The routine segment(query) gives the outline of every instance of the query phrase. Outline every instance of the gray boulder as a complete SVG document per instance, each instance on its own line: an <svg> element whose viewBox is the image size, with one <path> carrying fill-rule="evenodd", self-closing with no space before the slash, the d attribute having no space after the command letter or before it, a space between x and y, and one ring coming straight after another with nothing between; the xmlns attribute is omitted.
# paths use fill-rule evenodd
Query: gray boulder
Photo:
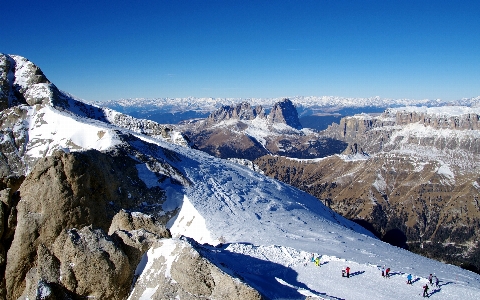
<svg viewBox="0 0 480 300"><path fill-rule="evenodd" d="M200 299L262 299L260 293L237 278L231 276L224 272L201 255L190 242L186 240L176 239L166 239L159 242L146 253L136 271L136 281L133 289L129 297L130 300L150 298L148 299Z"/></svg>

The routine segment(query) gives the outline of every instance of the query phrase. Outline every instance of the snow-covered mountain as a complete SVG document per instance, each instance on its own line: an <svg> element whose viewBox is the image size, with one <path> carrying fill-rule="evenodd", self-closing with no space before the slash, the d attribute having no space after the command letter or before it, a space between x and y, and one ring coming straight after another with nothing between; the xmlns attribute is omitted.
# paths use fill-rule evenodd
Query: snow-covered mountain
<svg viewBox="0 0 480 300"><path fill-rule="evenodd" d="M108 299L222 298L227 299L303 299L307 297L321 299L412 299L420 294L429 274L434 273L440 280L440 286L430 288L433 297L441 299L476 298L480 297L480 275L422 257L379 241L370 232L332 211L315 198L299 190L234 163L216 158L188 147L179 134L159 125L128 117L75 100L59 90L43 76L36 77L41 71L27 60L18 56L0 55L0 63L3 109L0 116L2 167L0 215L3 219L0 238L7 255L0 254L4 280L0 289L7 299L42 299L82 297ZM385 265L392 269L390 280L382 278L378 268ZM316 266L308 260L312 254L321 257L321 266ZM350 266L350 278L341 278L341 269ZM414 276L413 286L404 283L409 272ZM162 135L149 129L163 128ZM183 142L175 145L176 136Z"/></svg>

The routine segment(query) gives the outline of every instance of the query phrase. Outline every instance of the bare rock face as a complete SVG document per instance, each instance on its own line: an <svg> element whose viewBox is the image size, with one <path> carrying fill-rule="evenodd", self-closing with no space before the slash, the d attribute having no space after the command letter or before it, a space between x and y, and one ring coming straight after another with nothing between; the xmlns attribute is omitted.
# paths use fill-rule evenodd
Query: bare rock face
<svg viewBox="0 0 480 300"><path fill-rule="evenodd" d="M16 299L22 295L26 296L30 295L39 288L38 283L43 282L51 285L53 291L58 290L80 296L109 294L108 299L124 299L133 275L133 270L138 262L138 255L129 258L123 248L124 242L115 236L109 237L107 233L112 224L113 216L122 208L137 207L151 197L161 201L163 195L161 190L147 189L138 177L134 159L129 161L128 156L115 158L111 155L92 150L84 153L71 153L55 152L53 156L41 159L22 184L18 192L19 201L16 207L14 236L7 253L5 280L8 299ZM133 226L113 225L116 229L123 230L128 235L128 229L137 229L145 224L155 235L168 235L166 229L153 229L157 223L147 217L132 221ZM107 277L113 274L107 281L111 292L105 291L101 277ZM70 270L72 264L77 265L77 269ZM98 261L88 266L88 261ZM40 268L46 264L53 267ZM91 274L99 274L97 278Z"/></svg>
<svg viewBox="0 0 480 300"><path fill-rule="evenodd" d="M172 239L167 240L163 240L149 250L146 254L136 273L139 276L130 295L129 299L173 299L177 298L184 299L196 299L200 298L213 299L262 299L261 295L254 289L239 280L230 276L211 263L198 252L193 245L184 240Z"/></svg>
<svg viewBox="0 0 480 300"><path fill-rule="evenodd" d="M3 88L0 96L0 107L2 110L15 105L22 104L34 105L48 103L54 94L59 92L55 86L50 82L39 68L27 59L19 56L0 54L0 86Z"/></svg>
<svg viewBox="0 0 480 300"><path fill-rule="evenodd" d="M265 113L262 107L258 106L254 108L247 102L243 102L235 106L223 106L216 111L210 114L206 121L206 123L210 125L215 124L219 122L232 119L239 120L252 120L256 118L265 118Z"/></svg>
<svg viewBox="0 0 480 300"><path fill-rule="evenodd" d="M267 118L272 123L283 123L292 127L296 129L301 129L302 127L298 118L297 110L293 104L289 99L286 98L281 101L276 103L273 107Z"/></svg>
<svg viewBox="0 0 480 300"><path fill-rule="evenodd" d="M12 92L10 89L9 78L9 74L13 73L14 64L14 60L5 55L0 53L0 110L3 110L9 107L9 103L10 95Z"/></svg>
<svg viewBox="0 0 480 300"><path fill-rule="evenodd" d="M427 110L414 111L398 109L390 109L378 116L371 116L366 114L342 118L339 124L333 124L322 134L349 143L356 143L367 152L372 154L382 151L390 151L395 150L405 144L416 144L441 150L451 150L455 149L464 150L476 154L480 154L480 146L476 132L480 127L480 115L469 111L463 107L459 107L464 109L465 113L456 115L444 114ZM444 108L448 113L449 107Z"/></svg>
<svg viewBox="0 0 480 300"><path fill-rule="evenodd" d="M75 294L93 297L100 299L123 299L128 292L134 266L131 266L128 258L119 245L106 234L103 230L99 229L94 230L90 227L85 227L80 230L72 229L61 233L56 240L53 247L54 253L60 262L59 274L63 274L59 277L59 283L68 290L74 292Z"/></svg>
<svg viewBox="0 0 480 300"><path fill-rule="evenodd" d="M139 263L143 254L155 244L159 239L172 237L169 230L160 222L150 215L145 214L138 212L129 212L122 209L114 217L109 229L108 234L120 242L132 265L135 266Z"/></svg>
<svg viewBox="0 0 480 300"><path fill-rule="evenodd" d="M0 113L0 134L3 138L0 142L0 151L3 155L0 156L0 177L3 178L14 175L18 176L23 175L26 168L25 162L21 159L25 151L25 145L28 135L27 129L22 126L28 112L27 111L24 106L16 106L11 108L6 109ZM12 128L18 128L18 130L12 130Z"/></svg>

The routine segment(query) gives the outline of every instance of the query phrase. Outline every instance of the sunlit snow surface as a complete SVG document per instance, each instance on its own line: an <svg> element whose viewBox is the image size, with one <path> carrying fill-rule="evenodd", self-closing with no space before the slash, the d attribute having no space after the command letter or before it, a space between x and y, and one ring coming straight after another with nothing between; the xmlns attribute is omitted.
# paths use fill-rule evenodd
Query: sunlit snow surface
<svg viewBox="0 0 480 300"><path fill-rule="evenodd" d="M33 157L41 157L49 155L56 149L85 150L90 149L105 150L120 143L120 141L114 132L106 126L102 127L102 123L93 121L85 118L78 117L60 112L49 106L45 106L41 110L33 112L32 118L30 119L29 136L29 142L27 150L27 155ZM50 141L48 144L44 141Z"/></svg>

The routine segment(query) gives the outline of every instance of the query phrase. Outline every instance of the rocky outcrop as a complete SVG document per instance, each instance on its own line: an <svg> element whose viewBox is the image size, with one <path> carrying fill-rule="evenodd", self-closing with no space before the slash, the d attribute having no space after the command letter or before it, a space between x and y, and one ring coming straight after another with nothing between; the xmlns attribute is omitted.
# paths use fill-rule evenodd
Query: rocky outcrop
<svg viewBox="0 0 480 300"><path fill-rule="evenodd" d="M206 120L206 123L210 125L218 123L222 121L233 119L238 120L252 120L256 118L265 118L265 114L264 110L260 105L254 108L247 102L243 102L235 106L223 106L214 112L210 114Z"/></svg>
<svg viewBox="0 0 480 300"><path fill-rule="evenodd" d="M26 104L31 106L38 105L52 104L62 106L66 105L65 99L60 91L46 77L39 67L34 64L27 59L16 55L8 55L0 53L0 108L1 110L14 106L22 104Z"/></svg>
<svg viewBox="0 0 480 300"><path fill-rule="evenodd" d="M442 150L452 150L456 149L463 150L476 154L480 154L480 145L477 133L479 128L480 113L476 113L477 109L462 107L445 107L441 108L421 108L389 109L377 116L365 114L342 118L339 124L333 124L321 134L352 144L356 143L368 153L376 153L382 151L390 151L398 149L406 144L415 144Z"/></svg>
<svg viewBox="0 0 480 300"><path fill-rule="evenodd" d="M296 129L301 129L302 127L299 120L297 111L294 105L289 99L286 98L274 104L273 108L267 116L262 106L251 107L250 103L246 102L243 102L235 106L223 106L209 115L209 117L205 120L205 124L210 126L231 119L239 121L244 120L253 120L257 118L262 119L266 118L269 124L282 123Z"/></svg>
<svg viewBox="0 0 480 300"><path fill-rule="evenodd" d="M200 298L213 299L262 299L262 296L254 289L238 279L229 275L203 257L196 248L200 246L193 242L189 242L185 240L171 239L161 241L145 254L143 268L138 269L136 273L138 277L135 283L134 288L129 298L130 300L141 299L196 299Z"/></svg>
<svg viewBox="0 0 480 300"><path fill-rule="evenodd" d="M43 263L39 254L40 249L46 248L45 252L54 255L48 260L57 261L60 268L58 272L65 274L74 263L79 269L89 269L88 259L103 259L105 266L104 271L116 274L115 281L110 280L111 289L120 290L119 294L111 294L113 299L122 299L129 290L124 288L131 281L138 257L129 258L122 247L122 239L113 240L107 233L111 227L126 232L137 229L143 224L153 231L152 227L157 223L152 220L136 221L130 227L128 221L111 223L118 209L139 207L146 197L161 200L164 196L161 190L146 188L138 178L135 160L127 157L116 157L95 151L68 154L58 151L52 156L40 160L22 184L18 191L20 199L16 207L16 223L13 240L8 250L5 278L8 299L17 299L20 295L37 290L32 284L40 281L59 285L71 294L87 296L94 291L103 291L103 281L93 276L81 275L72 271L67 275L52 281L50 277L33 269ZM153 232L159 236L169 236L160 227ZM72 261L73 257L78 257L83 250L85 260ZM68 248L70 252L63 252Z"/></svg>
<svg viewBox="0 0 480 300"><path fill-rule="evenodd" d="M391 109L386 111L385 114L391 115L395 114L395 122L399 125L405 125L413 123L419 123L437 129L471 130L480 130L480 115L476 113L470 112L468 108L464 107L460 107L465 110L452 115L449 111L449 107L444 107L446 113L439 113L426 108L420 109L420 111L396 109ZM458 107L452 107L452 109L460 108Z"/></svg>
<svg viewBox="0 0 480 300"><path fill-rule="evenodd" d="M112 124L143 134L156 138L168 141L169 142L187 147L193 146L187 136L180 132L175 131L172 127L167 125L161 124L148 120L140 120L124 114L115 113L112 118L106 118L105 121Z"/></svg>
<svg viewBox="0 0 480 300"><path fill-rule="evenodd" d="M286 98L276 103L273 107L267 118L270 123L283 123L293 128L297 129L301 129L302 127L298 118L298 114L296 109L292 102Z"/></svg>

